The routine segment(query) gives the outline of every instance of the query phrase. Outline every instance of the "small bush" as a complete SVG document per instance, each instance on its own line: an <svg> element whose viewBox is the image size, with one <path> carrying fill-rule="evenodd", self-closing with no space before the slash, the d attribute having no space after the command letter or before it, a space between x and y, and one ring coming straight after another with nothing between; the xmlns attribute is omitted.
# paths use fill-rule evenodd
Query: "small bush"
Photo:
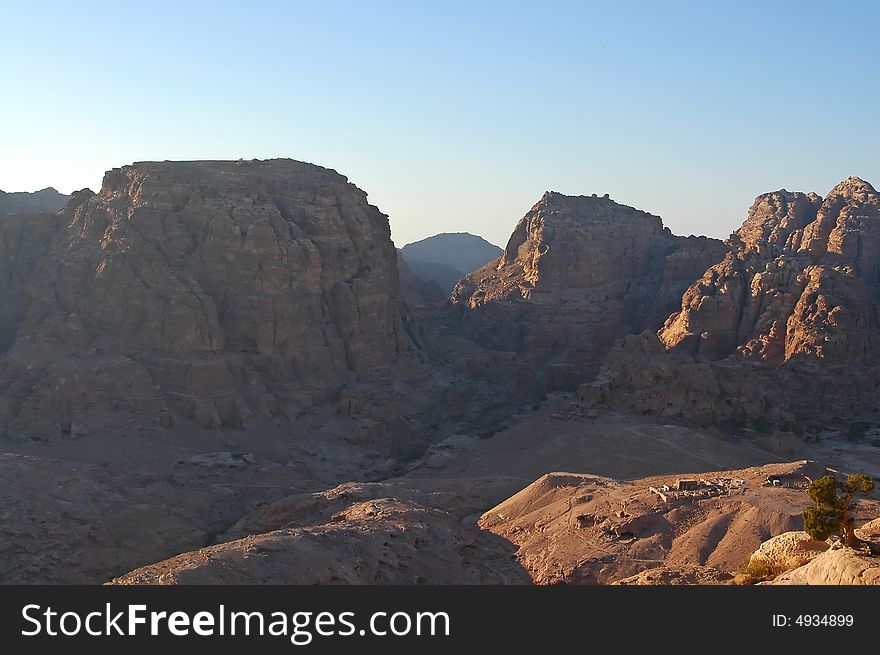
<svg viewBox="0 0 880 655"><path fill-rule="evenodd" d="M759 581L754 578L751 574L746 572L742 572L737 574L733 579L731 584L739 586L747 586L752 585Z"/></svg>
<svg viewBox="0 0 880 655"><path fill-rule="evenodd" d="M747 567L746 574L754 580L759 581L772 577L770 572L765 563L757 561L750 561Z"/></svg>

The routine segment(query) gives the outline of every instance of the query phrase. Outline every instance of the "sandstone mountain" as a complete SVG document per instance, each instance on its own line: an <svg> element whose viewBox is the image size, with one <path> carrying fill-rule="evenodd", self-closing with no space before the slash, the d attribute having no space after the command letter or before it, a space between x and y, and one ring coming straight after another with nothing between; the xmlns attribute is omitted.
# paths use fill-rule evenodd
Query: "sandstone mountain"
<svg viewBox="0 0 880 655"><path fill-rule="evenodd" d="M20 213L49 212L58 212L70 197L59 193L56 189L51 187L31 193L27 192L15 192L9 193L0 191L0 220L11 214Z"/></svg>
<svg viewBox="0 0 880 655"><path fill-rule="evenodd" d="M435 282L448 297L457 281L465 275L482 267L502 254L501 248L490 243L481 237L467 233L442 233L405 245L401 250L402 256L417 275L425 280Z"/></svg>
<svg viewBox="0 0 880 655"><path fill-rule="evenodd" d="M815 194L793 193L783 190L757 197L743 226L730 239L731 250L684 293L680 310L670 316L658 333L659 339L650 334L627 338L611 351L597 381L582 388L582 397L630 409L682 417L704 423L729 420L758 419L783 424L838 420L872 420L880 397L876 362L878 354L878 303L880 299L880 197L869 183L850 177L835 187L824 200Z"/></svg>
<svg viewBox="0 0 880 655"><path fill-rule="evenodd" d="M828 365L858 363L873 354L877 343L876 307L880 299L880 197L870 184L853 176L837 185L824 200L815 194L793 193L783 190L759 196L749 211L748 218L732 239L733 250L724 260L710 268L684 295L680 311L670 318L659 333L667 347L710 359L720 359L734 352L778 366L793 359L821 359Z"/></svg>
<svg viewBox="0 0 880 655"><path fill-rule="evenodd" d="M607 197L567 196L549 191L518 223L501 257L460 280L452 295L452 302L461 308L467 334L488 347L518 352L530 358L560 367L562 376L571 381L595 371L611 344L622 334L660 325L679 299L681 293L708 264L722 257L727 248L722 242L704 237L681 237L673 235L657 216L617 203Z"/></svg>
<svg viewBox="0 0 880 655"><path fill-rule="evenodd" d="M289 160L225 162L145 162L107 172L100 193L75 193L58 218L52 215L18 215L3 222L5 250L0 251L0 270L6 271L0 316L4 348L0 387L4 388L0 428L24 436L57 431L59 417L66 429L105 414L93 404L106 402L127 413L156 415L169 408L206 426L239 426L253 415L270 416L312 402L307 394L321 393L395 362L408 343L401 321L396 260L386 216L367 203L366 194L332 170Z"/></svg>

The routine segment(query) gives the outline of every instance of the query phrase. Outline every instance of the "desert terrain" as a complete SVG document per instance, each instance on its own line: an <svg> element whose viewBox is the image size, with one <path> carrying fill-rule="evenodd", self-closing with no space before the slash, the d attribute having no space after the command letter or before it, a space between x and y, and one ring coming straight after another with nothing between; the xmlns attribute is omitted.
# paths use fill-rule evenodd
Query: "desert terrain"
<svg viewBox="0 0 880 655"><path fill-rule="evenodd" d="M825 196L776 191L757 198L740 230L727 240L672 235L659 217L600 195L568 196L548 191L516 224L507 247L497 251L473 235L444 234L398 251L391 241L387 216L337 171L290 160L143 162L109 171L99 192L78 191L57 211L20 200L0 224L0 583L120 584L722 584L746 572L763 542L802 530L808 483L825 475L880 474L880 421L877 417L880 198L868 182L850 177ZM845 557L836 548L778 574L778 578L833 582L822 559ZM870 580L871 558L858 553L847 561L849 579ZM859 527L880 516L880 503L871 495L853 512ZM678 492L682 480L706 493Z"/></svg>

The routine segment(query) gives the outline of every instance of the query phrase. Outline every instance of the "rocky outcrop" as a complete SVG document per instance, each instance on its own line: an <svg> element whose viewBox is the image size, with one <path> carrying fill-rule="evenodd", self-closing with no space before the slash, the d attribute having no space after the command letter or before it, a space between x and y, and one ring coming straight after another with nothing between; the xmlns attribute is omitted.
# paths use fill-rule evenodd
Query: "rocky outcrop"
<svg viewBox="0 0 880 655"><path fill-rule="evenodd" d="M322 393L394 363L407 344L401 323L396 257L386 216L367 203L366 194L333 170L290 160L224 162L144 162L107 172L100 193L77 192L61 212L62 229L49 217L13 217L2 227L13 247L0 252L0 264L13 272L3 278L2 330L8 349L0 374L6 408L0 407L0 428L33 436L48 426L32 424L49 416L54 425L79 418L59 417L60 407L81 415L97 416L90 401L105 389L117 405L129 403L136 412L174 410L206 427L239 426L255 415L270 416L302 402L311 405L308 393ZM15 311L5 308L10 291Z"/></svg>
<svg viewBox="0 0 880 655"><path fill-rule="evenodd" d="M657 216L616 203L607 197L571 197L549 191L518 223L501 258L462 279L453 291L452 302L461 308L464 325L471 336L489 347L520 352L533 360L558 367L571 385L571 380L597 368L611 344L620 334L659 326L696 273L723 255L726 247L719 241L702 237L680 237L672 235Z"/></svg>
<svg viewBox="0 0 880 655"><path fill-rule="evenodd" d="M762 485L769 476L819 476L826 470L815 462L802 461L737 470L703 473L693 476L660 476L630 481L623 481L576 473L553 473L545 475L481 516L480 526L520 546L516 556L537 584L607 584L628 578L627 584L694 582L716 583L723 580L704 568L733 572L745 569L751 555L768 536L793 530L802 525L802 511L810 502L804 490ZM678 495L671 493L683 477L707 481L715 490Z"/></svg>
<svg viewBox="0 0 880 655"><path fill-rule="evenodd" d="M777 425L831 421L871 420L880 397L880 380L876 373L880 287L876 255L880 248L880 197L868 183L852 177L835 187L823 201L818 195L780 191L757 197L745 222L729 241L732 249L684 293L680 310L669 317L655 339L651 334L627 338L610 351L596 380L581 387L582 399L621 408L682 418L704 424L725 421L767 421Z"/></svg>
<svg viewBox="0 0 880 655"><path fill-rule="evenodd" d="M876 518L855 529L855 533L856 537L870 544L874 550L880 550L880 518Z"/></svg>
<svg viewBox="0 0 880 655"><path fill-rule="evenodd" d="M679 567L669 566L660 567L643 571L633 576L616 581L614 585L628 586L713 585L729 584L733 577L730 573L711 567L706 567L683 565Z"/></svg>
<svg viewBox="0 0 880 655"><path fill-rule="evenodd" d="M524 583L528 579L509 557L509 544L491 535L469 530L445 512L390 498L380 498L359 503L354 501L337 513L326 523L301 527L289 527L188 553L134 571L114 580L112 584L484 584Z"/></svg>
<svg viewBox="0 0 880 655"><path fill-rule="evenodd" d="M824 200L815 194L793 193L783 190L759 196L749 210L748 218L731 240L733 250L721 261L710 268L684 295L680 311L669 318L659 334L668 348L709 359L720 359L734 352L778 366L793 359L821 360L825 366L859 363L873 354L877 343L876 305L880 299L880 197L870 184L853 176L836 186Z"/></svg>
<svg viewBox="0 0 880 655"><path fill-rule="evenodd" d="M775 576L806 564L825 552L829 547L828 543L811 538L805 531L793 531L778 535L762 543L760 547L749 558L748 571L761 576Z"/></svg>
<svg viewBox="0 0 880 655"><path fill-rule="evenodd" d="M0 190L0 219L15 213L39 213L43 212L54 213L60 210L70 197L62 194L50 187L45 189L31 193L27 192L17 192L7 193Z"/></svg>
<svg viewBox="0 0 880 655"><path fill-rule="evenodd" d="M828 550L805 565L783 574L773 580L770 584L780 585L880 585L880 558L869 556L848 548L835 548Z"/></svg>

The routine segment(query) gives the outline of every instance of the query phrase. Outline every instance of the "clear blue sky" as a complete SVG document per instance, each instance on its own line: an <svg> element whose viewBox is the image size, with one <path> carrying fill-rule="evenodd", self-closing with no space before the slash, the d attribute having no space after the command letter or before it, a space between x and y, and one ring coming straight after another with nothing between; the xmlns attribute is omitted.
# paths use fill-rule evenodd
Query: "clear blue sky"
<svg viewBox="0 0 880 655"><path fill-rule="evenodd" d="M472 231L504 245L517 219L548 189L570 194L610 193L615 200L657 213L675 232L725 236L740 223L756 194L781 187L825 193L838 181L854 173L880 186L880 46L880 1L828 2L384 2L283 1L11 2L0 3L0 188L7 190L98 188L104 170L138 160L290 157L335 168L361 187L390 218L397 245L441 231Z"/></svg>

